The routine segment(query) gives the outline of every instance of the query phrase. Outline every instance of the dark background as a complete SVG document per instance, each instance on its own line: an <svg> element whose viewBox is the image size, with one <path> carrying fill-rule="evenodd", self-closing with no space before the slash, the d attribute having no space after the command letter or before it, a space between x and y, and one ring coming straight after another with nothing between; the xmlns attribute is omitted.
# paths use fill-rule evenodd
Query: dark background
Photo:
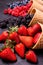
<svg viewBox="0 0 43 65"><path fill-rule="evenodd" d="M37 55L38 59L38 63L36 64L31 63L26 61L26 59L21 59L16 53L17 57L17 62L12 63L10 62L5 62L0 59L0 65L43 65L43 49L38 49L40 50L35 50L35 52ZM9 18L13 16L5 15L3 14L3 10L7 7L6 4L8 4L8 3L13 1L13 0L0 0L0 21L7 20L5 19ZM0 29L0 33L4 30ZM0 48L1 46L3 44L0 44ZM19 0L15 0L14 1L18 1Z"/></svg>

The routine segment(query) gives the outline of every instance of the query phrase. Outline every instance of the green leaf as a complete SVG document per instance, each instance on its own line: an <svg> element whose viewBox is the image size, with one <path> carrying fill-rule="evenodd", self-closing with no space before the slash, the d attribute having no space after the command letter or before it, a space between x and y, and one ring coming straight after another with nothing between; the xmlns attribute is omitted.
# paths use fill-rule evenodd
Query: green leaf
<svg viewBox="0 0 43 65"><path fill-rule="evenodd" d="M9 33L16 32L18 31L18 26L14 27L9 27Z"/></svg>

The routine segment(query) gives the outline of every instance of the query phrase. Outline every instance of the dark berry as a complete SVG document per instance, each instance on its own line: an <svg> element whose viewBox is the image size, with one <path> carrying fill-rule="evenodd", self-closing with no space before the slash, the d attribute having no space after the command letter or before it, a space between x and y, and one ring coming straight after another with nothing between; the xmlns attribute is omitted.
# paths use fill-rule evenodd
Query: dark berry
<svg viewBox="0 0 43 65"><path fill-rule="evenodd" d="M29 14L25 16L26 20L29 19L30 14L29 16Z"/></svg>
<svg viewBox="0 0 43 65"><path fill-rule="evenodd" d="M22 20L24 18L22 16L18 16L18 18Z"/></svg>
<svg viewBox="0 0 43 65"><path fill-rule="evenodd" d="M0 23L0 27L2 28L6 28L7 26L5 22L1 22L3 23Z"/></svg>
<svg viewBox="0 0 43 65"><path fill-rule="evenodd" d="M30 17L33 18L34 14L31 14Z"/></svg>
<svg viewBox="0 0 43 65"><path fill-rule="evenodd" d="M19 6L15 3L13 3L13 6Z"/></svg>
<svg viewBox="0 0 43 65"><path fill-rule="evenodd" d="M23 0L23 5L26 5L26 2Z"/></svg>
<svg viewBox="0 0 43 65"><path fill-rule="evenodd" d="M13 9L15 7L12 5L10 5L10 8Z"/></svg>

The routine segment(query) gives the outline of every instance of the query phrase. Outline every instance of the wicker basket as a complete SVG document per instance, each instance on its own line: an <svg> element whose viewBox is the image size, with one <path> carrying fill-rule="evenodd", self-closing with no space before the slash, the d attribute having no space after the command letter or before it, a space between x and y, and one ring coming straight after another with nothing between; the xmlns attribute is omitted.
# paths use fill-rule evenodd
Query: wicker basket
<svg viewBox="0 0 43 65"><path fill-rule="evenodd" d="M29 14L31 10L35 8L43 12L43 6L39 3L36 1L34 0L32 1L33 3L28 12Z"/></svg>
<svg viewBox="0 0 43 65"><path fill-rule="evenodd" d="M34 24L34 23L38 22L43 24L43 12L42 12L35 8L35 10L34 8L31 12L30 10L30 14L34 14L33 18L32 19L29 24L30 25Z"/></svg>

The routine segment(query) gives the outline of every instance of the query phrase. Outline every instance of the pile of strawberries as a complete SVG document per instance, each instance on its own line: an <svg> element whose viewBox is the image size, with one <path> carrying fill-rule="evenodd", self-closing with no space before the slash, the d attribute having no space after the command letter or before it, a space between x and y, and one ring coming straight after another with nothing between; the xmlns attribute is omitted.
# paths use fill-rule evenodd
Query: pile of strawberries
<svg viewBox="0 0 43 65"><path fill-rule="evenodd" d="M28 11L32 4L32 2L31 2L29 3L28 3L25 5L14 7L13 9L9 8L4 10L4 14L9 14L13 16L23 16L27 15Z"/></svg>
<svg viewBox="0 0 43 65"><path fill-rule="evenodd" d="M5 31L2 34L0 34L0 43L1 41L5 41L5 43L4 43L4 48L1 49L1 51L0 51L0 58L2 58L3 60L8 60L8 61L16 61L17 60L16 54L15 54L15 50L16 52L21 58L24 58L24 57L29 61L33 62L33 63L37 63L37 57L36 54L34 53L34 51L31 50L29 50L29 48L32 48L36 44L41 34L41 28L39 24L34 24L33 26L29 27L28 28L23 25L18 28L18 27L13 27L13 28L10 28L10 30L9 31ZM10 31L10 32L9 31ZM28 49L28 50L27 50Z"/></svg>

